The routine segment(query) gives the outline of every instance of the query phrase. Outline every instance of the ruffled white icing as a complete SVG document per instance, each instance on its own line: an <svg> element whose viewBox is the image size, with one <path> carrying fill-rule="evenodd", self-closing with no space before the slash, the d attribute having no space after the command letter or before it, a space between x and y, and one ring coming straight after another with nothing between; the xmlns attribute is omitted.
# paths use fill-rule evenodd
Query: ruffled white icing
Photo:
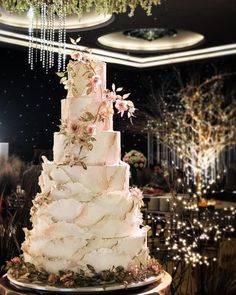
<svg viewBox="0 0 236 295"><path fill-rule="evenodd" d="M96 237L112 238L117 237L124 237L138 232L140 228L138 228L142 221L142 216L131 197L125 192L114 192L112 193L106 193L94 199L92 203L90 202L82 203L73 199L62 199L54 201L48 204L46 203L38 207L33 216L32 217L32 223L33 221L35 231L43 229L42 223L46 224L45 229L50 230L50 225L53 225L59 222L72 223L85 230L85 236L89 232L91 236ZM83 238L83 234L79 237Z"/></svg>
<svg viewBox="0 0 236 295"><path fill-rule="evenodd" d="M30 261L34 261L38 267L39 265L50 272L57 272L58 268L55 267L61 262L60 270L71 270L86 269L85 265L89 264L93 266L97 272L106 269L122 265L126 268L130 262L138 259L144 263L146 258L147 258L148 252L145 240L146 240L146 230L142 228L136 236L134 236L123 238L104 239L98 238L85 240L78 237L76 238L73 236L59 239L38 237L28 239L29 243L24 243L23 248L26 258Z"/></svg>
<svg viewBox="0 0 236 295"><path fill-rule="evenodd" d="M50 193L54 195L55 190L56 194L61 190L68 189L68 185L74 184L78 183L83 189L83 193L78 192L76 193L86 200L92 199L92 195L101 194L106 191L121 191L123 190L128 191L129 187L129 165L121 161L119 165L101 166L88 166L87 171L81 166L56 165L55 163L49 162L43 164L43 170L41 175L39 181L40 186L43 193ZM87 195L84 195L84 191L88 191Z"/></svg>
<svg viewBox="0 0 236 295"><path fill-rule="evenodd" d="M88 165L111 165L118 164L120 160L120 132L110 131L106 131L104 132L99 132L93 137L97 140L93 142L93 148L90 152L85 146L82 150L80 157L83 158L85 157L84 162ZM54 133L54 146L53 148L54 162L59 164L64 162L65 156L67 154L73 154L78 156L80 151L81 146L78 144L68 144L68 138L63 134L58 133Z"/></svg>

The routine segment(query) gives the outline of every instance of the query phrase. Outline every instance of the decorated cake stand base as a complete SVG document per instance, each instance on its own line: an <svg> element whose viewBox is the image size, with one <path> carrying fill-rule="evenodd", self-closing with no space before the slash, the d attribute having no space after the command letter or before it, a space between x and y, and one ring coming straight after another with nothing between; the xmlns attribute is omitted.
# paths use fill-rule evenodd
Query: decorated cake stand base
<svg viewBox="0 0 236 295"><path fill-rule="evenodd" d="M0 279L0 294L7 295L22 295L53 294L71 294L93 294L97 293L108 294L125 294L130 295L134 294L145 295L149 294L168 295L169 287L171 283L172 279L170 275L165 271L162 276L152 277L145 281L144 282L134 283L126 287L121 284L116 284L108 286L104 289L105 288L99 286L89 287L72 288L68 289L64 288L62 289L49 286L45 286L34 284L28 284L21 282L19 282L14 279L10 277L5 276Z"/></svg>

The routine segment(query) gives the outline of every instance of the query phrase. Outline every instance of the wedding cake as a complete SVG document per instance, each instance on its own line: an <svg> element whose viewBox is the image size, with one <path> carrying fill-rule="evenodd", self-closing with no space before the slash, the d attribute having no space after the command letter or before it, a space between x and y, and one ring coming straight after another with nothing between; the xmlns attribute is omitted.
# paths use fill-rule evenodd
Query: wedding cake
<svg viewBox="0 0 236 295"><path fill-rule="evenodd" d="M9 264L9 274L15 279L41 282L52 285L68 287L75 286L85 286L108 282L129 282L141 280L153 275L160 274L161 268L157 261L150 258L147 243L147 227L142 226L142 216L140 209L143 204L141 191L136 188L129 188L129 165L121 160L120 141L120 132L113 131L113 106L122 117L125 111L131 120L135 109L132 101L127 100L129 93L121 95L123 88L116 88L113 83L112 90L106 89L106 63L91 59L90 53L75 52L68 64L66 73L57 73L61 78L61 82L68 91L66 99L61 100L61 120L60 131L54 134L54 144L53 149L54 159L51 163L45 157L39 181L41 192L35 197L31 211L32 230L25 229L25 240L22 245L23 258L17 257L11 260Z"/></svg>
<svg viewBox="0 0 236 295"><path fill-rule="evenodd" d="M33 264L39 269L43 269L50 273L69 270L76 272L80 270L88 271L87 265L91 266L98 272L121 266L126 269L132 264L145 264L148 258L147 237L147 228L141 227L142 221L140 210L142 203L142 196L138 189L129 189L129 166L120 160L120 132L113 131L112 120L112 106L114 102L119 112L127 110L131 114L133 106L131 102L125 100L127 96L116 95L121 89L106 90L106 63L98 61L92 61L78 53L67 67L67 77L62 77L61 81L68 90L67 98L61 101L61 131L54 134L54 161L50 162L44 159L43 168L39 181L41 192L36 197L31 210L32 230L25 230L25 241L22 246L24 260Z"/></svg>

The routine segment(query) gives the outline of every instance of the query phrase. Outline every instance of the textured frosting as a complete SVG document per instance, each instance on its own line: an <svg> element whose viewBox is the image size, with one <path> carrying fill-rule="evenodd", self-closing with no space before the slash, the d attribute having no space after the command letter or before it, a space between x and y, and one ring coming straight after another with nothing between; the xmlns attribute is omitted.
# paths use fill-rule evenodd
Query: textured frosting
<svg viewBox="0 0 236 295"><path fill-rule="evenodd" d="M129 186L129 167L126 163L122 162L118 165L88 166L86 170L81 166L58 165L52 162L43 163L43 170L39 178L39 184L43 193L49 193L53 195L65 194L78 195L85 200L90 200L96 195L106 192L121 191L123 190L128 192Z"/></svg>
<svg viewBox="0 0 236 295"><path fill-rule="evenodd" d="M147 237L147 228L142 226L142 215L140 211L142 204L141 196L138 190L129 190L129 165L120 160L120 133L112 130L112 114L103 122L96 124L96 131L94 135L93 148L90 152L85 146L81 147L78 140L70 141L66 128L54 134L54 162L49 162L44 158L43 169L38 181L42 191L35 197L31 211L32 230L25 229L25 239L22 248L25 261L33 263L38 269L43 269L51 273L57 273L61 271L78 271L82 268L89 276L88 264L94 267L96 271L108 270L114 267L121 266L127 268L131 263L145 264L148 258ZM68 67L68 94L61 104L62 110L61 115L62 121L66 124L74 120L80 125L80 118L87 112L96 115L103 99L97 92L87 95L86 90L88 79L86 75L87 66L76 61L71 61ZM102 88L106 87L105 72L105 64L100 62L93 62L92 65L102 80ZM83 167L81 162L74 162L70 165L65 164L64 158L68 156L75 156L79 154L87 165Z"/></svg>
<svg viewBox="0 0 236 295"><path fill-rule="evenodd" d="M87 165L111 165L118 164L120 160L120 132L110 131L104 132L99 132L93 137L97 140L93 142L93 148L90 152L87 148L83 148L81 153L81 157L86 157L85 161ZM80 150L80 144L72 144L68 145L68 141L67 137L63 134L58 133L54 133L54 144L53 151L54 161L57 163L63 163L66 155L71 154L77 155Z"/></svg>
<svg viewBox="0 0 236 295"><path fill-rule="evenodd" d="M65 121L68 120L76 120L80 118L84 113L89 112L91 113L95 116L101 103L101 99L94 96L92 97L84 97L80 96L78 97L74 97L61 100L61 119ZM105 122L97 122L96 125L96 129L97 131L108 130L112 130L113 126L112 120L112 116L110 116L109 119L105 120Z"/></svg>
<svg viewBox="0 0 236 295"><path fill-rule="evenodd" d="M40 224L40 231L43 223L49 226L52 224L60 222L70 222L85 230L90 227L89 233L90 237L98 237L113 238L118 236L123 237L136 232L142 221L142 216L136 203L137 201L131 194L123 191L112 192L104 193L94 198L92 202L79 201L75 198L57 199L53 200L49 204L45 203L38 207L35 213L32 217L32 221L35 226L33 231L37 231L38 224ZM113 210L111 212L111 206L114 206Z"/></svg>
<svg viewBox="0 0 236 295"><path fill-rule="evenodd" d="M60 224L60 233L63 229L65 234L61 237L55 234L51 236L54 232L50 232L50 238L46 238L44 234L32 237L28 237L27 242L23 243L23 248L27 261L32 262L37 266L45 269L49 272L56 273L60 269L69 269L75 271L79 269L83 269L86 270L85 266L88 264L92 265L97 271L101 271L105 269L110 269L122 265L126 268L131 260L140 263L145 263L147 256L146 238L147 234L145 229L141 230L136 236L122 238L104 239L106 238L83 239L79 238L80 232L75 226L64 226ZM67 227L70 227L74 230L67 236Z"/></svg>
<svg viewBox="0 0 236 295"><path fill-rule="evenodd" d="M87 88L88 80L86 76L86 72L88 71L88 67L84 64L76 61L70 61L67 66L68 72L68 78L72 80L73 84L68 86L68 91L67 96L68 98L73 97L71 98L82 96L84 96L84 98L90 98L94 99L94 95L93 93L89 94L87 94ZM102 89L106 89L106 65L105 63L100 61L95 61L97 62L92 62L92 65L97 75L99 75L101 78L102 83L101 87ZM95 98L100 96L100 94L98 90L95 96Z"/></svg>

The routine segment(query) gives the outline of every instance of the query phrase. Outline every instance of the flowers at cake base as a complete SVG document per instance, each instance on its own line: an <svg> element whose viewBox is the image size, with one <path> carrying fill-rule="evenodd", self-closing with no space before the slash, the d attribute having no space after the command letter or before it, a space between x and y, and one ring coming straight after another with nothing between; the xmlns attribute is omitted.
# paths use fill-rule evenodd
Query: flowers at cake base
<svg viewBox="0 0 236 295"><path fill-rule="evenodd" d="M163 272L162 267L157 260L152 258L148 259L146 265L130 264L126 270L121 266L111 268L111 269L98 272L90 265L87 265L88 271L80 270L76 273L72 271L61 271L57 274L47 272L43 270L38 270L33 264L26 262L20 257L14 257L12 260L7 262L7 266L8 274L16 280L20 282L29 283L35 283L35 282L57 287L71 288L76 287L99 286L103 286L105 291L106 286L110 284L119 283L128 286L129 284L143 281L153 276L160 276Z"/></svg>

